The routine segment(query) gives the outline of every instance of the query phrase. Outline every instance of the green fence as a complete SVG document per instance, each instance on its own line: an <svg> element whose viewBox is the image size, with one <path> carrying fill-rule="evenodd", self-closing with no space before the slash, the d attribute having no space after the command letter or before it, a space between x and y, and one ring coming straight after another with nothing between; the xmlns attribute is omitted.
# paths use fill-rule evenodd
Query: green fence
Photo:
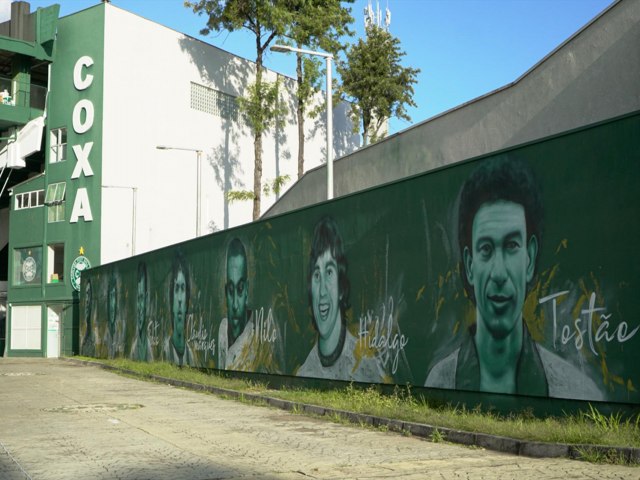
<svg viewBox="0 0 640 480"><path fill-rule="evenodd" d="M556 398L638 404L640 351L639 264L634 250L640 242L640 115L636 114L496 154L458 164L294 212L211 235L90 270L83 276L80 313L80 352L86 355L167 361L206 368L353 381Z"/></svg>

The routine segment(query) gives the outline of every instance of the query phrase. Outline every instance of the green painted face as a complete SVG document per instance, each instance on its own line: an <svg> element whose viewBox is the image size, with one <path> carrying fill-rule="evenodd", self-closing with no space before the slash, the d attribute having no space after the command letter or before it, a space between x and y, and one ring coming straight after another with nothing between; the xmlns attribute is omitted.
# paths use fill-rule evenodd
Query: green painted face
<svg viewBox="0 0 640 480"><path fill-rule="evenodd" d="M184 353L185 341L184 337L186 310L186 279L183 271L179 270L173 283L173 344L177 352L181 355Z"/></svg>
<svg viewBox="0 0 640 480"><path fill-rule="evenodd" d="M146 314L146 278L142 275L138 278L137 291L136 301L137 307L137 329L139 335L143 335L145 326Z"/></svg>
<svg viewBox="0 0 640 480"><path fill-rule="evenodd" d="M227 265L227 274L226 293L227 309L233 342L241 334L245 327L247 319L247 295L246 260L242 255L235 255L228 258Z"/></svg>
<svg viewBox="0 0 640 480"><path fill-rule="evenodd" d="M92 292L91 287L91 283L87 282L85 289L85 306L84 304L85 321L88 329L90 328L91 322Z"/></svg>
<svg viewBox="0 0 640 480"><path fill-rule="evenodd" d="M311 281L312 307L313 313L320 337L320 344L331 341L332 347L336 336L337 331L339 334L341 320L340 307L339 303L340 301L338 279L338 267L335 259L329 250L326 250L316 261ZM328 346L327 351L331 351Z"/></svg>
<svg viewBox="0 0 640 480"><path fill-rule="evenodd" d="M113 333L115 329L116 319L117 297L115 282L109 287L108 298L108 317L109 327L112 333Z"/></svg>
<svg viewBox="0 0 640 480"><path fill-rule="evenodd" d="M508 336L522 317L522 309L527 291L527 284L533 276L537 244L535 237L527 238L525 213L522 205L505 200L483 204L474 217L472 229L472 246L464 249L464 257L466 273L469 283L473 286L476 302L477 320L478 328L484 328L497 340Z"/></svg>

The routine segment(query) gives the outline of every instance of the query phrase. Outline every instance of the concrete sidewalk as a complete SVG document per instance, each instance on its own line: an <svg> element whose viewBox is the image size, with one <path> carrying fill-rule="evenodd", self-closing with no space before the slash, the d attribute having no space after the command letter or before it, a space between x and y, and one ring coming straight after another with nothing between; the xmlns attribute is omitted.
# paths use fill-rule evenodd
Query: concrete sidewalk
<svg viewBox="0 0 640 480"><path fill-rule="evenodd" d="M427 478L450 479L500 478L617 479L640 479L640 468L598 465L563 459L535 459L446 444L435 444L414 437L346 426L292 414L275 409L249 405L183 389L121 377L100 368L56 360L0 358L0 480L28 479L41 480L68 479L262 479Z"/></svg>

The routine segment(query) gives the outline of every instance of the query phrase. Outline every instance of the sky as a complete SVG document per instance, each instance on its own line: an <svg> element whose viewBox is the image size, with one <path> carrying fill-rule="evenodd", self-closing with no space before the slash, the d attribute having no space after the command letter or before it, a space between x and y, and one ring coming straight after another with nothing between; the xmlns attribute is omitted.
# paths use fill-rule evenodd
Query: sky
<svg viewBox="0 0 640 480"><path fill-rule="evenodd" d="M377 2L383 12L388 7L391 13L390 33L400 40L402 49L406 53L402 61L403 65L421 69L414 87L414 100L418 107L408 109L412 122L394 119L390 120L390 133L397 132L513 82L612 4L615 0L379 0L357 0L351 5L356 35L350 40L353 44L364 35L364 9L370 1L375 11ZM206 37L198 32L205 24L205 20L183 6L183 0L111 0L113 5L141 16L245 58L255 60L255 45L250 34L242 32L216 32ZM267 67L290 76L295 75L295 61L293 55L269 52L265 62ZM101 0L59 0L62 17L98 4ZM11 0L0 0L0 22L9 17ZM30 0L31 10L53 4L55 0Z"/></svg>

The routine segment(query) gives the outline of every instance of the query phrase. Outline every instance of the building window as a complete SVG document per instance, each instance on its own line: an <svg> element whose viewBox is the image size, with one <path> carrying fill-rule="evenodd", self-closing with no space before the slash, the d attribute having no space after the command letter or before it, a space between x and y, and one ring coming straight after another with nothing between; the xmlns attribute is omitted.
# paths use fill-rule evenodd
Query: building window
<svg viewBox="0 0 640 480"><path fill-rule="evenodd" d="M61 183L49 184L47 190L45 200L45 204L48 208L48 222L50 223L64 221L65 219L65 201L66 183L62 182Z"/></svg>
<svg viewBox="0 0 640 480"><path fill-rule="evenodd" d="M58 283L62 281L64 277L64 244L61 243L57 244L52 244L48 246L47 257L47 283Z"/></svg>
<svg viewBox="0 0 640 480"><path fill-rule="evenodd" d="M214 115L227 120L237 121L239 112L237 98L233 96L211 88L192 82L191 83L191 108L197 110Z"/></svg>
<svg viewBox="0 0 640 480"><path fill-rule="evenodd" d="M42 247L29 247L25 248L14 249L13 256L13 285L18 286L40 285L42 276Z"/></svg>
<svg viewBox="0 0 640 480"><path fill-rule="evenodd" d="M55 163L60 162L66 160L67 156L67 128L59 128L57 129L52 129L50 132L50 163Z"/></svg>
<svg viewBox="0 0 640 480"><path fill-rule="evenodd" d="M44 190L39 190L35 191L20 193L15 195L15 210L17 210L40 207L44 205Z"/></svg>
<svg viewBox="0 0 640 480"><path fill-rule="evenodd" d="M39 305L32 306L11 306L11 344L10 348L13 350L39 350L41 346L42 309Z"/></svg>

